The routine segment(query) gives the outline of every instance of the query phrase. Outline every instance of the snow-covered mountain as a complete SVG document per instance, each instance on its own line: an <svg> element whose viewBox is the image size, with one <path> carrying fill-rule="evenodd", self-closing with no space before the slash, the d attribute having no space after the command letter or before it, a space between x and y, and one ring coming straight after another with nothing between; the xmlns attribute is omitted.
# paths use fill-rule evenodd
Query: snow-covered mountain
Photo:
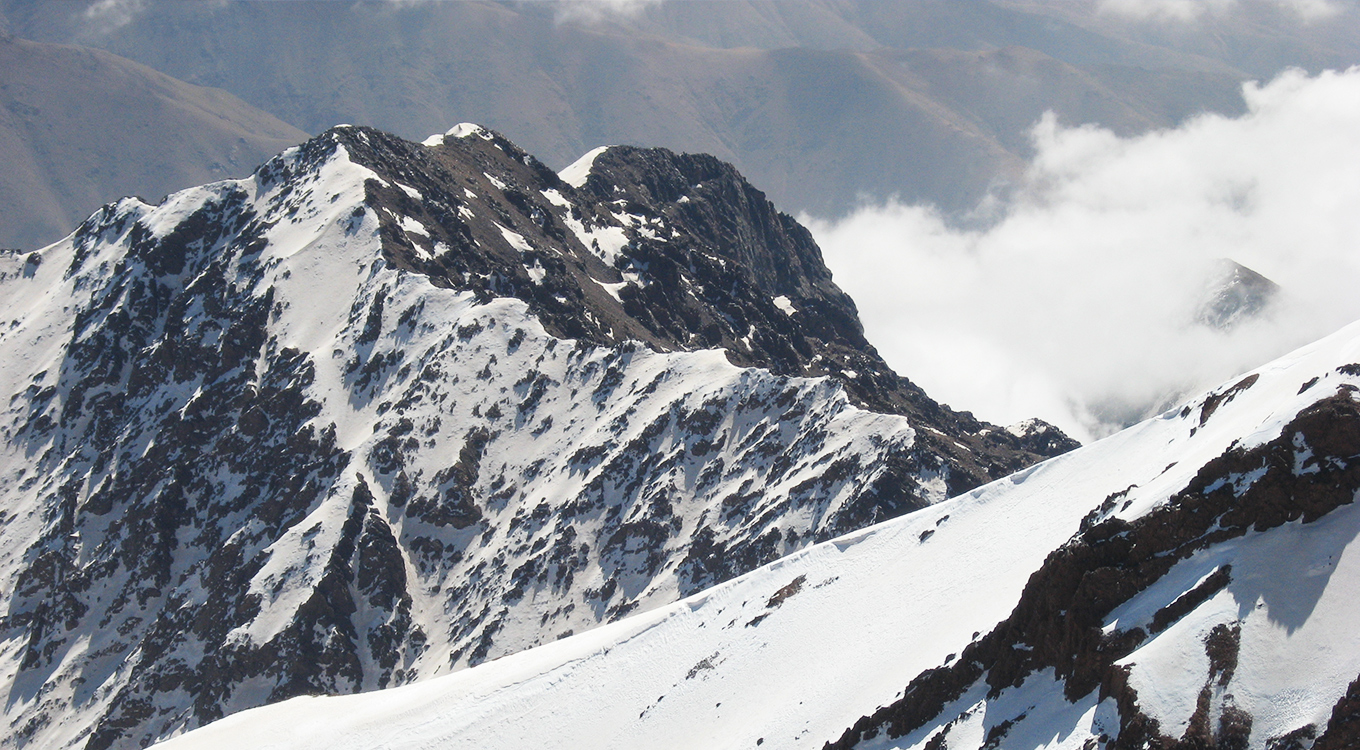
<svg viewBox="0 0 1360 750"><path fill-rule="evenodd" d="M1360 740L1360 545L1354 543L1360 523L1360 332L1360 322L1124 432L912 514L811 547L680 602L457 674L369 695L297 699L240 714L166 743L165 750L551 747L632 748L1083 748L1354 748Z"/></svg>
<svg viewBox="0 0 1360 750"><path fill-rule="evenodd" d="M67 239L37 252L0 255L0 386L11 395L0 418L0 656L7 747L135 747L253 706L297 696L392 687L504 656L677 600L814 543L932 504L1074 446L1042 423L1001 430L939 405L887 367L863 338L852 302L835 287L809 234L716 158L630 148L599 149L558 176L494 132L464 124L418 145L366 128L339 127L271 160L250 177L180 192L154 207L132 198L104 207Z"/></svg>

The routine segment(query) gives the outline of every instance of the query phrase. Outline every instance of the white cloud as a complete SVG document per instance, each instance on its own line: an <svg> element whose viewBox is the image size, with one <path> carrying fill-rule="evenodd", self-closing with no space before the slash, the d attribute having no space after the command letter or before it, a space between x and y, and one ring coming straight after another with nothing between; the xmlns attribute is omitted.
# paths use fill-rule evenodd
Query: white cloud
<svg viewBox="0 0 1360 750"><path fill-rule="evenodd" d="M1236 9L1244 0L1099 0L1097 8L1102 13L1143 21L1194 21L1207 14L1222 14ZM1342 9L1341 0L1250 0L1259 4L1276 6L1296 14L1306 23L1327 18L1339 13Z"/></svg>
<svg viewBox="0 0 1360 750"><path fill-rule="evenodd" d="M1209 7L1204 0L1100 0L1098 8L1102 13L1140 20L1156 20L1189 21L1199 18ZM1216 0L1217 6L1232 2L1232 0Z"/></svg>
<svg viewBox="0 0 1360 750"><path fill-rule="evenodd" d="M83 14L85 22L85 33L98 36L108 34L125 26L135 19L144 9L143 0L98 0L86 8Z"/></svg>
<svg viewBox="0 0 1360 750"><path fill-rule="evenodd" d="M1124 139L1096 126L1062 127L1049 115L1033 128L1036 151L1027 182L996 225L976 232L951 228L930 208L897 204L868 207L838 222L808 220L840 284L860 305L869 337L893 366L939 399L1004 425L1037 414L1084 438L1106 433L1121 423L1152 412L1171 398L1213 384L1360 318L1360 120L1360 69L1311 77L1289 71L1267 85L1243 87L1248 110L1242 117L1203 116L1175 129ZM1210 265L1227 256L1282 284L1283 290L1269 314L1225 333L1192 322Z"/></svg>
<svg viewBox="0 0 1360 750"><path fill-rule="evenodd" d="M628 16L635 15L647 6L658 4L663 0L553 0L558 7L555 14L556 23L574 22L587 24L600 22L612 16Z"/></svg>

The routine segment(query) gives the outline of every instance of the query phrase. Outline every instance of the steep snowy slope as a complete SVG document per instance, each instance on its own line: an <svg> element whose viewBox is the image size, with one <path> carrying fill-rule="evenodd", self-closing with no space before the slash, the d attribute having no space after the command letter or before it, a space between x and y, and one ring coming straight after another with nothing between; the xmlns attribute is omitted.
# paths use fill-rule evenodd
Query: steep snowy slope
<svg viewBox="0 0 1360 750"><path fill-rule="evenodd" d="M1027 748L1165 747L1354 748L1360 688L1359 590L1360 462L1360 323L1120 434L924 510L805 550L674 605L447 677L369 695L297 699L241 714L164 744L166 750L235 748L494 748L498 747L687 748Z"/></svg>
<svg viewBox="0 0 1360 750"><path fill-rule="evenodd" d="M130 748L251 706L304 694L351 692L396 685L491 659L670 602L810 544L928 504L1071 446L1057 431L1000 431L938 405L889 370L862 338L852 302L833 285L809 234L713 158L620 148L593 154L562 179L494 133L466 124L420 146L369 129L338 128L272 160L250 178L184 191L153 207L131 198L104 208L66 240L35 253L0 255L0 388L11 395L0 420L0 678L9 746Z"/></svg>

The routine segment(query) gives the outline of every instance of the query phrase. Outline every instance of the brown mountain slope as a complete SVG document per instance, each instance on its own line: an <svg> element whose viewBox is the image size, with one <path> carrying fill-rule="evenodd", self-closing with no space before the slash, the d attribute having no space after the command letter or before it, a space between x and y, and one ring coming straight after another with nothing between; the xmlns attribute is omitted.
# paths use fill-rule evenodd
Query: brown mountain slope
<svg viewBox="0 0 1360 750"><path fill-rule="evenodd" d="M7 165L0 175L0 247L34 248L59 239L104 202L134 193L153 199L190 185L244 174L275 152L306 138L306 134L222 91L190 85L102 50L0 37L0 161Z"/></svg>
<svg viewBox="0 0 1360 750"><path fill-rule="evenodd" d="M29 38L95 45L194 84L221 88L309 133L340 123L369 124L414 140L469 120L501 130L558 169L596 145L627 144L713 154L731 162L786 210L838 215L866 198L936 203L950 213L967 212L990 190L1014 181L1030 155L1029 127L1048 109L1066 123L1097 123L1125 135L1171 126L1200 112L1240 113L1240 83L1252 77L1268 78L1289 64L1314 70L1360 62L1360 10L1352 8L1323 22L1307 22L1263 0L1246 0L1187 25L1130 21L1076 0L893 0L676 0L634 3L634 13L606 13L586 3L484 2L335 3L326 1L195 3L143 0L126 6L122 25L95 20L91 0L55 5L25 0L0 0L13 32Z"/></svg>
<svg viewBox="0 0 1360 750"><path fill-rule="evenodd" d="M3 2L18 33L42 39L82 39L196 84L223 88L311 133L344 122L371 125L415 140L468 120L502 131L558 169L596 145L627 144L709 153L732 162L784 209L835 215L866 196L936 202L948 210L967 210L993 185L1014 179L1028 154L1028 128L1049 108L1067 122L1097 122L1125 134L1165 126L1204 109L1235 110L1243 72L1214 60L1093 31L1047 16L986 3L711 0L642 3L636 13L589 19L564 13L572 4L465 2L335 4L326 2L140 3L141 13L123 27L91 36L75 3L66 19L19 0Z"/></svg>

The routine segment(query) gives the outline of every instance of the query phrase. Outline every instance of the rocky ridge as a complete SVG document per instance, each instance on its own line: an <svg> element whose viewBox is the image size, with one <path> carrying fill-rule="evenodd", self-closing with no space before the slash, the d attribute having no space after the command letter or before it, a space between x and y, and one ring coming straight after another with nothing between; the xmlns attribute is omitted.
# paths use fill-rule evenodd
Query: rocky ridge
<svg viewBox="0 0 1360 750"><path fill-rule="evenodd" d="M104 207L64 241L37 252L0 255L0 355L10 399L0 420L0 583L9 747L135 747L249 707L304 694L351 692L398 685L492 659L677 599L810 544L932 503L1073 445L1043 424L1006 432L940 406L886 367L862 338L852 302L834 286L809 235L718 160L657 150L606 149L558 176L494 132L462 125L419 145L364 128L339 127L271 160L249 178L183 191L154 207L132 198Z"/></svg>

